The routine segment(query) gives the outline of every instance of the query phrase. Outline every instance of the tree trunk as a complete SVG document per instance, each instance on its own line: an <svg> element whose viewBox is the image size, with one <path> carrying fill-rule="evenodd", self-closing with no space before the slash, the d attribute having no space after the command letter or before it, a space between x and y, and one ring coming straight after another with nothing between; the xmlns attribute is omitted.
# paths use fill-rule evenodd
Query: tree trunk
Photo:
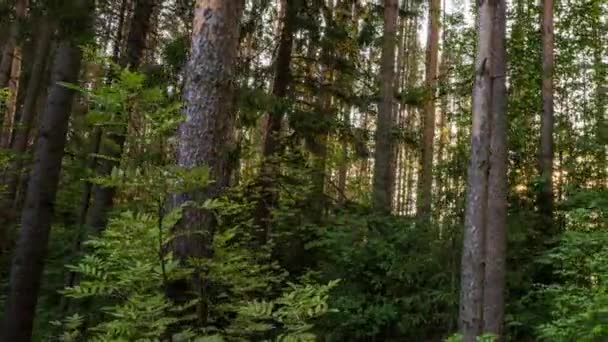
<svg viewBox="0 0 608 342"><path fill-rule="evenodd" d="M128 67L134 70L138 69L143 57L146 46L147 37L150 32L150 21L154 8L157 4L157 0L137 0L134 11L127 40L127 47L125 53L120 60L121 67ZM107 223L109 210L111 210L116 189L114 187L94 186L92 194L93 201L87 219L87 225L95 234L104 229ZM100 145L100 153L111 158L102 160L99 167L99 173L103 176L109 175L115 167L119 166L118 160L120 159L126 138L125 133L127 129L118 129L118 132L112 132L108 133L108 137L112 140L112 147L105 145Z"/></svg>
<svg viewBox="0 0 608 342"><path fill-rule="evenodd" d="M6 192L3 196L0 210L3 214L0 220L0 255L5 251L8 245L8 234L7 230L12 219L15 215L15 203L21 172L23 157L22 157L26 150L29 136L29 131L33 123L36 112L35 108L38 98L39 91L46 78L45 72L48 56L48 52L53 31L46 21L42 21L36 44L34 60L32 66L30 79L27 85L26 94L19 121L11 148L15 157L10 162L6 170L4 182L6 186Z"/></svg>
<svg viewBox="0 0 608 342"><path fill-rule="evenodd" d="M0 340L5 341L30 341L33 323L52 219L54 202L58 184L70 113L75 92L59 84L58 82L77 83L82 55L78 43L64 32L63 39L59 44L53 67L53 80L45 112L42 118L35 150L34 162L29 182L24 209L22 213L20 234L14 256L2 330ZM87 15L92 12L89 1L74 0L73 8L83 14L61 25L81 32L87 29L89 24Z"/></svg>
<svg viewBox="0 0 608 342"><path fill-rule="evenodd" d="M22 39L19 39L26 17L29 4L29 0L17 0L15 6L15 20L11 26L8 39L4 47L0 61L0 88L9 87L9 99L6 107L0 104L0 108L4 110L4 114L2 121L0 136L0 147L9 148L12 125L15 112L11 108L11 98L16 102L19 76L21 67L21 53Z"/></svg>
<svg viewBox="0 0 608 342"><path fill-rule="evenodd" d="M391 165L393 157L393 140L392 136L393 122L393 112L395 65L395 56L396 32L398 13L398 0L384 0L384 34L380 70L381 92L382 99L379 105L377 124L375 135L375 142L373 190L372 194L373 198L373 205L376 210L387 213L391 211L392 207L392 181L394 178L391 174L392 169Z"/></svg>
<svg viewBox="0 0 608 342"><path fill-rule="evenodd" d="M27 10L29 5L28 0L17 0L15 6L15 14L16 20L11 25L7 42L4 44L1 58L0 59L0 88L4 88L8 85L12 64L13 66L13 59L14 49L20 45L19 38L23 21L27 14Z"/></svg>
<svg viewBox="0 0 608 342"><path fill-rule="evenodd" d="M191 201L198 203L217 196L227 187L230 181L234 128L236 116L233 106L234 84L234 77L239 35L239 23L243 7L243 0L197 0L196 5L190 56L186 71L187 76L183 93L185 104L184 111L186 118L178 130L177 165L186 168L208 167L212 183L203 188L175 195L175 206L184 205L181 222L174 227L175 236L170 247L175 257L184 262L191 258L211 257L212 251L211 246L215 223L213 215L209 212L186 204ZM198 312L201 323L206 323L205 280L195 276L194 284L187 282L175 282L168 287L168 296L180 303L189 299L193 290L200 294L202 302Z"/></svg>
<svg viewBox="0 0 608 342"><path fill-rule="evenodd" d="M2 132L0 142L0 147L6 149L10 148L11 142L11 138L13 135L14 124L16 119L20 86L22 73L22 62L23 54L21 45L16 45L13 50L12 62L8 87L9 96L6 102Z"/></svg>
<svg viewBox="0 0 608 342"><path fill-rule="evenodd" d="M439 136L436 157L437 163L440 167L443 166L446 159L445 149L449 142L450 130L448 121L449 101L448 91L450 79L450 74L451 52L447 46L447 41L446 30L442 29L442 49L441 60L439 68L440 90L440 115L437 130ZM447 192L446 189L446 183L448 176L447 169L446 172L440 172L435 176L437 199L435 201L440 208L447 203L445 196ZM442 232L444 214L439 210L433 214ZM446 1L443 0L442 13L442 21L445 26L446 20Z"/></svg>
<svg viewBox="0 0 608 342"><path fill-rule="evenodd" d="M507 102L506 79L506 0L495 0L495 22L492 30L493 40L493 59L491 64L492 82L492 88L490 154L490 166L488 184L488 190L487 221L485 243L485 262L483 332L495 334L500 341L504 341L505 285L507 234L507 125L506 110Z"/></svg>
<svg viewBox="0 0 608 342"><path fill-rule="evenodd" d="M554 59L553 12L553 0L543 0L542 31L542 44L543 48L542 69L542 102L543 112L541 116L539 167L541 179L541 188L538 195L538 206L544 227L551 227L553 219L553 165L554 159L553 154L554 136L553 138L554 122L553 77Z"/></svg>
<svg viewBox="0 0 608 342"><path fill-rule="evenodd" d="M417 216L427 224L430 219L432 197L433 169L433 158L435 131L435 101L437 82L438 50L439 36L440 0L430 0L429 13L428 35L426 57L425 85L427 89L427 98L424 105L424 112L421 163L418 189L417 204Z"/></svg>
<svg viewBox="0 0 608 342"><path fill-rule="evenodd" d="M13 143L11 147L14 154L18 156L22 155L26 150L30 132L36 116L36 105L40 89L44 86L45 73L50 45L52 36L54 32L54 26L48 18L42 18L39 31L37 37L34 60L30 72L30 79L27 85L26 93L24 103L22 108L18 126L16 130ZM22 159L19 157L12 161L8 168L6 186L7 184L7 192L6 199L12 204L15 198L20 176L22 164Z"/></svg>
<svg viewBox="0 0 608 342"><path fill-rule="evenodd" d="M481 333L483 326L483 291L484 269L484 248L489 160L489 139L492 87L491 65L492 61L492 45L494 6L494 0L478 1L477 48L473 94L472 110L473 120L471 134L471 150L468 177L467 202L466 204L461 273L460 315L459 320L464 342L474 342Z"/></svg>
<svg viewBox="0 0 608 342"><path fill-rule="evenodd" d="M277 158L282 150L282 145L280 137L283 118L286 106L284 102L286 98L290 81L294 28L294 22L297 12L297 0L281 0L281 6L283 10L283 15L276 61L275 66L275 76L272 91L275 103L272 110L265 118L261 169L260 174L260 192L261 196L256 211L256 224L260 230L259 241L263 243L267 241L271 233L271 210L275 207L278 200L278 193L274 186L280 171Z"/></svg>
<svg viewBox="0 0 608 342"><path fill-rule="evenodd" d="M346 189L348 173L349 166L350 166L349 158L348 139L343 138L341 145L341 158L339 166L338 175L338 188L340 201L343 202L346 200ZM349 130L351 130L351 125L350 112L352 108L348 107L344 109L343 125Z"/></svg>
<svg viewBox="0 0 608 342"><path fill-rule="evenodd" d="M120 55L122 50L123 40L124 24L127 11L127 4L130 0L122 0L118 16L116 35L112 49L112 60L115 64L120 62ZM79 226L84 226L87 222L89 209L91 204L90 201L93 190L93 184L88 180L84 182L83 189L77 216L78 220ZM90 152L87 156L87 168L92 171L98 167L97 158L94 156L99 153L99 150L103 133L101 127L95 127L91 135L91 147ZM115 78L114 71L110 66L108 73L107 82L110 83ZM80 241L76 241L76 245L80 246Z"/></svg>

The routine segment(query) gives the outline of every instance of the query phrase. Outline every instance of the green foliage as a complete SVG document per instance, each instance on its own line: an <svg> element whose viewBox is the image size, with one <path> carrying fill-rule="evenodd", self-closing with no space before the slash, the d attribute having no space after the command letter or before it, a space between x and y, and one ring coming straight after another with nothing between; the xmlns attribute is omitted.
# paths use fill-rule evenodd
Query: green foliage
<svg viewBox="0 0 608 342"><path fill-rule="evenodd" d="M87 317L87 330L80 333L73 317L64 322L64 340L68 341L75 336L85 336L89 340L122 340L127 341L154 340L165 333L170 326L192 317L183 315L199 298L181 307L172 303L165 297L163 290L169 281L191 277L195 268L181 266L169 256L162 256L162 249L167 240L163 240L162 232L167 230L179 220L179 210L175 210L161 220L151 215L124 212L113 218L102 236L86 242L90 252L77 264L68 268L80 275L80 284L62 291L66 296L78 300L89 299L93 305L101 305L98 309L91 311L88 305L78 317ZM215 258L202 261L208 271L203 275L214 287L213 303L210 315L210 325L199 331L183 331L178 336L222 336L227 340L248 340L248 336L275 336L283 341L308 340L313 338L311 321L328 312L328 294L337 282L321 285L312 283L300 284L287 283L287 288L276 298L272 298L272 289L282 283L282 273L274 264L255 262L261 258L258 252L251 251L237 241L234 229L229 229L216 234L214 241Z"/></svg>
<svg viewBox="0 0 608 342"><path fill-rule="evenodd" d="M480 336L479 335L476 339L477 342L493 342L497 341L496 335L487 333ZM458 333L452 335L445 339L445 342L462 342L463 338L462 334Z"/></svg>
<svg viewBox="0 0 608 342"><path fill-rule="evenodd" d="M338 311L327 315L323 322L332 340L353 340L374 336L398 336L404 340L435 336L442 334L436 327L450 327L457 300L454 264L451 268L448 262L453 256L443 252L444 241L433 242L429 238L430 232L406 219L354 213L346 213L336 217L327 227L319 243L310 247L321 248L324 252L321 267L323 275L342 279L340 285L331 293L330 302Z"/></svg>
<svg viewBox="0 0 608 342"><path fill-rule="evenodd" d="M90 314L87 309L80 315L87 318L89 328L84 335L93 340L136 340L160 336L168 326L178 321L178 314L182 309L173 307L161 291L169 280L183 277L187 271L178 267L177 263L170 258L161 255L162 230L167 230L180 218L177 210L164 217L159 223L157 218L151 215L124 212L112 219L102 236L90 240L86 244L90 252L82 258L78 264L67 267L79 275L80 284L62 291L67 297L78 300L87 299L99 309ZM66 328L71 335L70 325L68 320Z"/></svg>
<svg viewBox="0 0 608 342"><path fill-rule="evenodd" d="M205 166L186 170L173 166L177 128L183 118L178 97L185 77L193 10L190 0L164 2L157 18L145 60L160 61L172 78L156 79L145 73L122 70L106 56L118 21L119 1L100 1L98 7L97 47L85 47L86 80L80 85L64 85L81 93L75 107L86 103L86 115L72 115L55 210L55 217L40 299L35 339L71 341L154 341L171 331L174 341L312 340L319 335L329 341L440 340L456 329L461 230L464 211L476 31L466 13L466 2L454 1L442 16L442 62L437 108L443 124L434 167L433 224L423 228L409 216L414 212L421 125L419 107L429 95L422 84L423 48L418 38L423 7L420 1L404 2L398 27L399 46L395 103L399 103L393 137L396 144L396 209L401 217L374 215L369 210L375 120L379 89L378 74L381 54L383 6L370 2L339 1L331 8L321 1L299 1L286 97L273 96L280 9L270 0L246 1L239 42L239 59L235 74L238 151L234 152L235 170L231 188L219 197L187 204L214 214L213 257L180 264L166 251L181 210L168 204L173 194L203 189L214 180ZM509 163L509 239L507 324L510 340L597 341L607 340L607 227L605 90L606 66L603 39L606 7L601 0L587 0L556 3L555 133L555 165L556 229L549 232L537 222L535 195L543 180L536 176L542 52L537 4L518 0L508 7ZM261 248L254 239L261 229L253 224L259 197L260 125L268 112L284 117L283 130L278 138L277 173L270 182L279 202L272 210L271 241ZM91 236L80 256L72 257L73 241L85 233L78 216L85 181L117 189L110 223L101 236ZM50 5L34 1L30 15L34 19L40 9L63 22L62 31L72 31L80 44L92 41L78 31L79 13L59 0ZM169 281L197 277L209 283L208 292L185 303L172 303L164 293ZM59 317L57 288L63 286L65 265L79 277L78 285L60 292L72 301L72 313ZM99 175L89 167L91 156L97 161L112 160L119 164L107 175ZM193 312L201 303L208 304L209 317L206 326L196 326ZM104 130L100 153L90 151L98 129ZM0 151L0 172L13 157L8 151ZM0 3L0 22L11 16L13 9ZM127 139L118 158L115 153L117 136ZM9 91L0 88L0 102L5 101ZM336 186L343 171L346 185ZM45 325L53 319L57 333ZM477 340L490 341L495 338L486 334ZM461 341L456 334L446 340ZM122 19L127 27L131 14Z"/></svg>
<svg viewBox="0 0 608 342"><path fill-rule="evenodd" d="M521 287L513 287L520 298L512 304L512 315L509 319L509 325L514 336L535 335L537 339L545 341L604 341L608 336L608 259L608 231L605 218L607 207L602 205L606 200L606 192L601 190L579 190L570 193L568 198L563 203L557 217L566 230L556 241L550 243L551 248L540 255L534 254L534 261L519 272L537 274L537 282L526 285L528 292L521 292Z"/></svg>
<svg viewBox="0 0 608 342"><path fill-rule="evenodd" d="M313 327L311 321L320 317L329 311L327 302L330 290L336 286L339 281L330 281L327 285L309 284L298 284L288 283L288 287L280 297L271 301L254 301L241 308L232 329L242 329L253 332L267 332L276 330L275 334L279 341L316 341L316 336L310 331Z"/></svg>
<svg viewBox="0 0 608 342"><path fill-rule="evenodd" d="M231 200L225 197L210 199L197 203L186 203L214 213L218 222L213 239L213 258L193 260L181 265L165 250L174 237L171 229L180 220L181 208L167 212L166 200L172 194L203 188L212 181L206 168L183 169L164 163L162 143L172 134L181 119L177 112L179 108L160 89L147 87L144 75L124 70L112 84L88 90L71 85L66 85L82 92L92 105L85 126L103 128L119 135L129 121L137 120L146 129L127 136L127 150L144 151L133 160L124 160L106 176L99 175L88 177L97 185L117 188L129 201L116 209L102 235L90 238L84 245L86 254L67 268L78 275L78 285L62 290L63 294L75 302L76 314L54 324L63 329L61 340L101 340L132 341L157 340L175 326L184 328L173 332L175 340L211 340L244 341L256 336L287 341L314 339L312 322L328 311L328 294L335 282L324 285L312 282L287 282L287 273L271 258L269 248L253 248L251 241L252 224L249 215L253 204L234 191ZM170 301L164 292L170 282L200 277L210 284L210 293L179 305ZM193 328L188 324L194 321L193 308L204 302L210 307L206 326ZM103 141L111 148L112 141ZM103 155L95 155L101 159L109 157Z"/></svg>
<svg viewBox="0 0 608 342"><path fill-rule="evenodd" d="M539 295L550 307L550 320L538 326L538 333L541 338L548 340L571 341L599 341L608 338L608 266L608 231L590 233L569 233L565 235L560 245L549 253L543 261L551 264L557 267L555 275L561 280L557 283L543 286L539 289Z"/></svg>
<svg viewBox="0 0 608 342"><path fill-rule="evenodd" d="M597 226L596 216L588 212L595 212L593 203L605 201L605 194L601 197L588 197L590 201L585 208L574 208L567 213L573 230L565 233L559 245L547 253L539 262L553 266L555 282L551 284L541 286L537 293L549 307L550 319L538 326L538 333L541 338L548 340L571 341L599 341L608 338L608 231L604 219L602 228Z"/></svg>

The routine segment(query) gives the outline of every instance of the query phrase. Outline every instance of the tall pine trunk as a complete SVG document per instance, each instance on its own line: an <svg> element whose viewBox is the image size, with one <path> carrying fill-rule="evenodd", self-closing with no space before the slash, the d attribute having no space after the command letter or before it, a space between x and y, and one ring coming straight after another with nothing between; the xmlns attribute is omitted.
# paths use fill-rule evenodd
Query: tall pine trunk
<svg viewBox="0 0 608 342"><path fill-rule="evenodd" d="M21 84L22 78L22 65L23 53L21 43L13 49L12 63L8 85L8 91L9 95L5 104L5 108L3 126L0 142L0 147L6 149L10 148L11 142L14 132L14 128L15 120L18 120L17 115L18 100L19 96L19 91L22 86Z"/></svg>
<svg viewBox="0 0 608 342"><path fill-rule="evenodd" d="M483 332L497 335L500 341L504 341L505 287L506 264L507 228L507 126L506 109L507 105L506 72L506 0L495 0L495 21L492 32L493 38L493 58L491 67L492 79L492 87L490 155L490 166L488 184L488 197L485 245L485 260L484 291Z"/></svg>
<svg viewBox="0 0 608 342"><path fill-rule="evenodd" d="M193 190L175 195L175 206L184 205L181 221L172 229L175 236L171 243L170 248L176 258L184 262L191 258L211 257L212 251L211 246L215 224L213 214L197 207L188 205L191 201L201 203L222 193L229 184L231 173L231 156L234 146L234 129L236 117L233 106L235 69L239 36L239 24L243 6L243 0L197 0L196 5L190 55L186 71L187 77L183 92L185 103L184 112L186 119L180 126L178 133L177 163L180 167L187 168L207 167L213 182L203 188ZM187 301L193 290L202 297L200 306L198 310L200 323L206 323L208 310L205 298L206 281L197 275L192 281L173 282L168 289L168 296L179 302Z"/></svg>
<svg viewBox="0 0 608 342"><path fill-rule="evenodd" d="M132 70L137 70L142 61L143 56L146 48L147 37L150 32L150 23L155 6L157 6L157 0L137 0L136 2L127 40L127 47L125 53L120 60L121 67L128 67ZM94 186L91 195L93 202L88 213L87 221L87 225L94 232L99 232L106 226L109 212L111 210L116 189L114 187ZM103 176L109 175L115 167L119 166L118 160L120 160L126 139L126 129L118 129L118 131L108 133L108 137L112 140L111 146L100 144L100 153L111 158L101 161L99 168L99 173ZM129 124L127 120L124 124Z"/></svg>
<svg viewBox="0 0 608 342"><path fill-rule="evenodd" d="M465 222L463 236L463 247L461 267L461 279L460 312L459 322L464 342L474 342L481 333L483 325L484 246L488 191L489 151L490 125L492 86L492 51L493 21L495 0L483 0L478 3L477 46L473 92L472 108L471 152L468 173L467 200L465 214Z"/></svg>
<svg viewBox="0 0 608 342"><path fill-rule="evenodd" d="M432 196L433 170L433 162L436 114L435 107L435 100L437 84L438 51L439 39L440 0L430 0L429 13L428 35L426 57L425 85L427 89L427 98L424 105L423 136L422 137L422 155L418 188L417 205L417 216L424 221L428 223L430 219Z"/></svg>
<svg viewBox="0 0 608 342"><path fill-rule="evenodd" d="M63 32L61 41L58 46L53 66L52 86L48 96L46 109L41 121L35 150L33 167L30 176L24 208L21 220L21 229L12 264L10 282L0 340L5 341L30 341L41 279L46 254L54 205L66 140L67 129L74 96L74 91L58 83L77 83L82 55L80 48L80 42L74 41L74 32L87 31L89 26L88 16L92 11L90 1L74 0L72 9L81 15L62 22Z"/></svg>
<svg viewBox="0 0 608 342"><path fill-rule="evenodd" d="M278 190L274 188L276 180L279 175L279 156L282 150L281 129L286 107L285 103L290 81L294 28L294 22L297 12L297 0L281 0L283 16L281 23L280 35L275 66L275 74L272 91L274 104L270 113L265 117L263 137L262 163L260 173L260 199L255 213L256 224L260 230L258 240L263 243L267 241L271 233L271 212L278 200Z"/></svg>
<svg viewBox="0 0 608 342"><path fill-rule="evenodd" d="M373 186L372 194L373 198L373 205L376 210L383 212L390 212L392 208L392 181L394 178L392 174L393 168L391 167L393 156L393 140L392 136L393 120L395 61L396 34L398 13L398 0L384 0L384 31L382 51L380 71L381 93L382 98L378 108L378 116L375 135L375 144Z"/></svg>
<svg viewBox="0 0 608 342"><path fill-rule="evenodd" d="M23 22L26 16L28 7L29 5L28 0L17 0L15 4L15 20L11 25L6 43L4 44L2 54L0 58L0 88L6 87L10 78L10 74L13 63L13 59L14 49L20 45L19 36L22 29Z"/></svg>
<svg viewBox="0 0 608 342"><path fill-rule="evenodd" d="M15 20L11 25L8 39L3 48L2 55L0 59L0 88L9 87L9 99L6 106L0 104L0 115L3 115L0 136L0 147L8 148L10 141L12 125L15 112L11 105L11 99L16 100L18 86L18 82L21 66L21 54L22 40L19 36L23 30L24 22L26 18L29 5L29 0L19 0L15 2Z"/></svg>
<svg viewBox="0 0 608 342"><path fill-rule="evenodd" d="M13 217L15 217L16 201L17 191L21 176L23 163L23 155L26 150L30 129L34 122L36 115L36 104L39 97L39 92L44 81L46 80L45 73L51 39L54 30L45 18L43 18L37 37L34 60L30 72L31 75L27 85L26 93L18 124L16 128L11 150L15 157L10 162L4 175L4 182L6 186L6 190L2 197L0 204L0 211L3 215L0 219L0 255L8 246L8 229Z"/></svg>
<svg viewBox="0 0 608 342"><path fill-rule="evenodd" d="M553 15L553 0L543 0L542 21L542 44L543 48L542 63L542 109L540 135L539 168L541 179L541 187L538 197L538 208L545 227L551 227L553 218L553 189L554 139L553 135L554 127L554 108L553 85L554 52Z"/></svg>
<svg viewBox="0 0 608 342"><path fill-rule="evenodd" d="M48 18L42 18L36 38L36 45L34 55L34 60L30 72L30 78L28 82L26 91L25 98L11 148L13 152L17 157L10 164L7 173L7 177L6 181L7 189L6 199L12 207L15 198L21 172L22 163L21 155L26 151L27 145L36 114L36 105L39 93L44 84L48 55L52 36L54 32L54 26Z"/></svg>
<svg viewBox="0 0 608 342"><path fill-rule="evenodd" d="M505 281L507 196L507 133L506 110L506 49L505 44L506 4L504 0L487 0L479 3L477 52L473 98L473 123L471 135L471 158L468 177L461 278L460 326L465 342L472 342L483 333L491 333L503 340Z"/></svg>
<svg viewBox="0 0 608 342"><path fill-rule="evenodd" d="M125 18L127 14L127 4L129 0L121 0L121 5L119 10L116 34L112 48L112 60L115 64L120 62L120 54L122 49ZM79 227L83 227L86 223L88 218L88 212L91 204L90 201L93 190L93 185L91 181L85 180L77 214L77 222ZM94 155L98 154L103 134L101 127L95 127L90 137L90 149L87 155L87 169L94 170L98 166L97 161ZM110 67L108 72L107 83L111 82L114 78L114 70ZM77 237L76 246L77 252L80 248L80 237ZM71 286L70 282L66 283L66 285Z"/></svg>

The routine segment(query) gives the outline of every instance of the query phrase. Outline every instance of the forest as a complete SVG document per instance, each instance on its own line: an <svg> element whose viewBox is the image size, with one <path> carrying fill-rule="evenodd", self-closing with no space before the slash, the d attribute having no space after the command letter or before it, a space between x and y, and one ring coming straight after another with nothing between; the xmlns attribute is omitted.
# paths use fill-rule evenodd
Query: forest
<svg viewBox="0 0 608 342"><path fill-rule="evenodd" d="M608 342L608 0L0 0L0 342L58 341L259 342L425 342Z"/></svg>

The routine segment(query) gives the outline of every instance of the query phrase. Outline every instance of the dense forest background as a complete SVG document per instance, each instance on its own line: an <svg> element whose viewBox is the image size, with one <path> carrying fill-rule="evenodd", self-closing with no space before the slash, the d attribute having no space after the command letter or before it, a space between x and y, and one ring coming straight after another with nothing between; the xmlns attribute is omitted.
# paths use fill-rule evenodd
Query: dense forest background
<svg viewBox="0 0 608 342"><path fill-rule="evenodd" d="M608 2L601 0L27 0L0 0L0 302L3 310L0 341L608 341L608 120Z"/></svg>

